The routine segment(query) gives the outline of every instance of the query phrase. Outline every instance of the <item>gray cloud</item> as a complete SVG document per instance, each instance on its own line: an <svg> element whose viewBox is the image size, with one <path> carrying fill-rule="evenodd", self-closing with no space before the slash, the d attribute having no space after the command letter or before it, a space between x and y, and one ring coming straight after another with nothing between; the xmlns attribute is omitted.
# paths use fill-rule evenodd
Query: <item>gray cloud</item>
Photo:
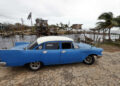
<svg viewBox="0 0 120 86"><path fill-rule="evenodd" d="M109 0L0 0L0 22L9 22L13 23L17 22L21 22L20 19L23 18L25 23L26 24L30 24L30 21L27 20L27 17L30 11L31 12L33 13L33 20L37 18L38 17L42 18L49 19L49 24L55 24L60 22L67 23L70 21L72 25L72 23L82 23L84 28L94 27L97 20L97 18L100 14L104 12L108 12L110 11L114 13L116 15L114 16L120 15L119 12L120 12L120 8L119 3L120 5L120 0L113 0L115 1Z"/></svg>

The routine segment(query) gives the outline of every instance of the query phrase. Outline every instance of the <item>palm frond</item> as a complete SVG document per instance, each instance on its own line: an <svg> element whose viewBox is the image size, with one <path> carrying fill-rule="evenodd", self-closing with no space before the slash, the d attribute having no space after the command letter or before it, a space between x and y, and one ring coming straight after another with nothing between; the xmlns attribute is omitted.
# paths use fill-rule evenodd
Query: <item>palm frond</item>
<svg viewBox="0 0 120 86"><path fill-rule="evenodd" d="M111 12L104 12L106 13L102 13L98 18L98 20L106 20L104 21L111 20L113 17L113 13Z"/></svg>

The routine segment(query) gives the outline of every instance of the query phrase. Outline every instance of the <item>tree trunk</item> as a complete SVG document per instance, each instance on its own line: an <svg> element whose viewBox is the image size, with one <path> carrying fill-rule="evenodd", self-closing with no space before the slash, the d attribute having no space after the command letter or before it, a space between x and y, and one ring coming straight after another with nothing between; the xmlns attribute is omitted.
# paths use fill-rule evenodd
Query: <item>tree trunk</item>
<svg viewBox="0 0 120 86"><path fill-rule="evenodd" d="M120 33L119 35L119 41L120 39Z"/></svg>
<svg viewBox="0 0 120 86"><path fill-rule="evenodd" d="M105 39L105 30L103 28L103 43Z"/></svg>
<svg viewBox="0 0 120 86"><path fill-rule="evenodd" d="M111 28L109 28L108 37L109 35L109 41L111 41Z"/></svg>
<svg viewBox="0 0 120 86"><path fill-rule="evenodd" d="M94 37L93 36L94 44L96 40L95 39L95 31L93 31Z"/></svg>

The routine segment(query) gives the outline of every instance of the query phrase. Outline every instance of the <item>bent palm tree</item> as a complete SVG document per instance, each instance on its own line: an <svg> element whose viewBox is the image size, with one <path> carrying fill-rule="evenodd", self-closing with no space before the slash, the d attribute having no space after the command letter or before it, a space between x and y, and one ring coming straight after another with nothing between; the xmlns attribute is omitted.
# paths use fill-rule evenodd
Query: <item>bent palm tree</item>
<svg viewBox="0 0 120 86"><path fill-rule="evenodd" d="M113 18L113 13L112 12L109 12L101 14L98 18L100 20L104 20L104 22L103 23L107 26L104 28L108 28L109 32L108 31L109 40L111 40L111 34L110 36L111 32L111 28L114 27L113 22L114 16Z"/></svg>
<svg viewBox="0 0 120 86"><path fill-rule="evenodd" d="M103 31L103 43L105 39L105 33L107 29L106 30L107 26L106 22L97 22L96 25L97 23L97 28L98 28Z"/></svg>
<svg viewBox="0 0 120 86"><path fill-rule="evenodd" d="M116 16L118 17L114 18L112 23L116 26L114 27L120 27L120 16Z"/></svg>

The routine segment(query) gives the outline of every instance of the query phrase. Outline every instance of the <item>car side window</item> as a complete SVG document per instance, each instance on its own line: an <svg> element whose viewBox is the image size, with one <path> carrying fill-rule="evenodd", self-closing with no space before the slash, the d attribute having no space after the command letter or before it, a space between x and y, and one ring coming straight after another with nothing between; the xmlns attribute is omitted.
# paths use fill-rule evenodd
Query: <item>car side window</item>
<svg viewBox="0 0 120 86"><path fill-rule="evenodd" d="M56 43L46 43L45 45L45 49L53 49L51 50L55 49L59 49L59 43L55 42Z"/></svg>
<svg viewBox="0 0 120 86"><path fill-rule="evenodd" d="M62 49L72 49L73 47L72 42L63 42L62 45Z"/></svg>
<svg viewBox="0 0 120 86"><path fill-rule="evenodd" d="M39 50L43 49L43 44L42 44L35 49Z"/></svg>

